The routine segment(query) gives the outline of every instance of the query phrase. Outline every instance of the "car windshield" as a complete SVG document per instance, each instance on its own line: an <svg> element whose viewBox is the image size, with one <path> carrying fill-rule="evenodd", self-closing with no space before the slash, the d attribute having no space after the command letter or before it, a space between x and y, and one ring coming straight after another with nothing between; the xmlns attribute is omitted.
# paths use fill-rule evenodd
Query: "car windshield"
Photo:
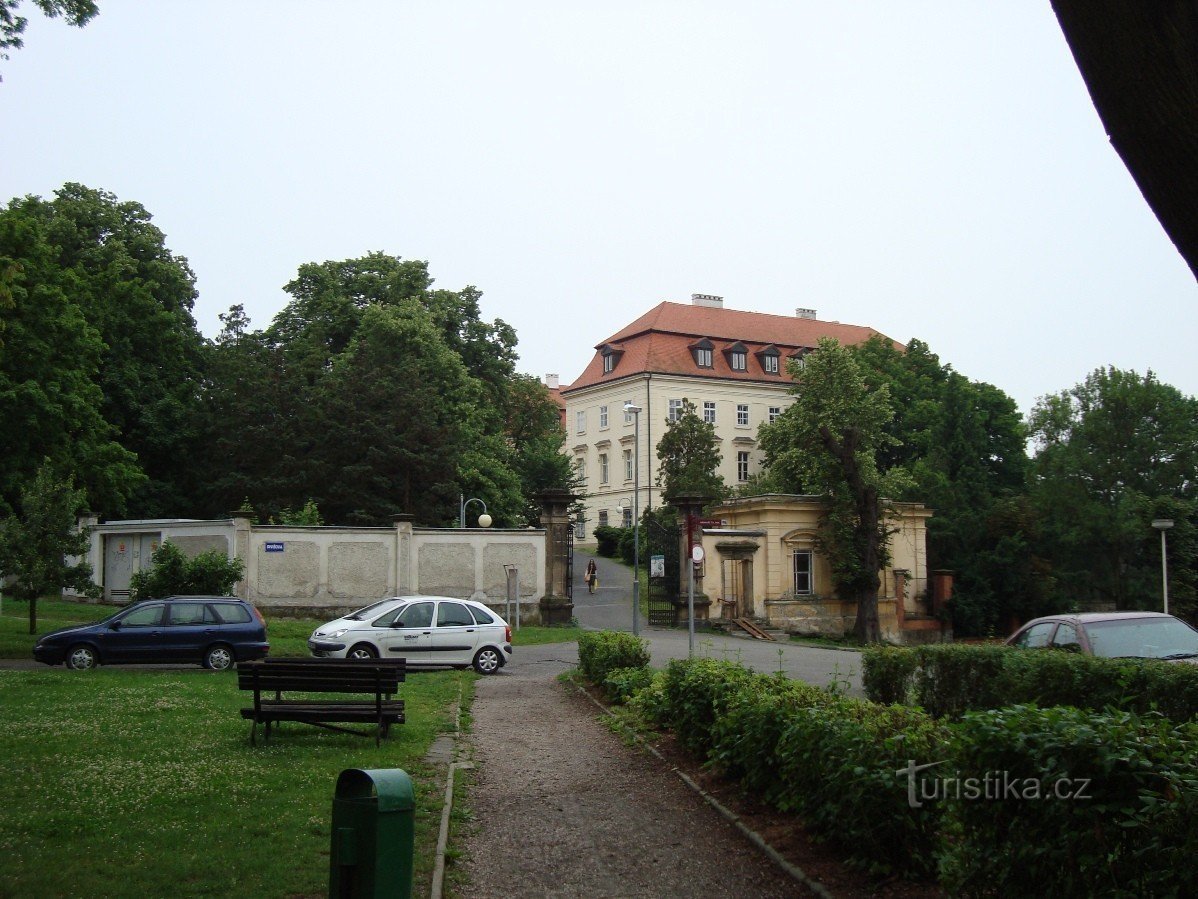
<svg viewBox="0 0 1198 899"><path fill-rule="evenodd" d="M364 620L369 617L371 613L376 612L382 607L393 601L389 599L384 599L357 610L348 615L344 616L347 620Z"/></svg>
<svg viewBox="0 0 1198 899"><path fill-rule="evenodd" d="M1172 618L1132 618L1128 619L1090 622L1085 625L1094 655L1108 658L1133 657L1164 659L1198 657L1198 632L1179 620Z"/></svg>

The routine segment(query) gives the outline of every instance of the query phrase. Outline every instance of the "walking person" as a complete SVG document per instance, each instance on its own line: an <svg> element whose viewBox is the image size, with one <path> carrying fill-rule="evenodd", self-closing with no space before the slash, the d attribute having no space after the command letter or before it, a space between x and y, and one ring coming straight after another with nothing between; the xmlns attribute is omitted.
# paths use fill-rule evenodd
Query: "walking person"
<svg viewBox="0 0 1198 899"><path fill-rule="evenodd" d="M583 580L587 583L590 594L594 594L597 586L598 578L597 565L595 559L589 559Z"/></svg>

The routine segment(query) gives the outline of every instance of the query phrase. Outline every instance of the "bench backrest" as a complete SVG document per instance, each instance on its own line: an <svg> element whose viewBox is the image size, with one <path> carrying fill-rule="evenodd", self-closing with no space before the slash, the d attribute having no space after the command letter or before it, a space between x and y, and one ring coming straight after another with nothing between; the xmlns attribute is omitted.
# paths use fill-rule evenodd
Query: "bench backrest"
<svg viewBox="0 0 1198 899"><path fill-rule="evenodd" d="M341 660L266 660L242 663L238 667L239 688L243 690L268 691L297 691L333 693L396 693L405 676L404 666L391 661L381 663Z"/></svg>

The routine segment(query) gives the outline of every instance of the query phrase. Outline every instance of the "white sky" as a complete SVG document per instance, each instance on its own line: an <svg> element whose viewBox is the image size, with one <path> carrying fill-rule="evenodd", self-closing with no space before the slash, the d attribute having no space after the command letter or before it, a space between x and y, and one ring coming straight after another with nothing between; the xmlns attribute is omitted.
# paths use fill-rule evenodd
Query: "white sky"
<svg viewBox="0 0 1198 899"><path fill-rule="evenodd" d="M578 377L598 343L663 299L688 302L692 291L724 295L727 308L784 314L812 306L825 319L871 326L902 342L917 336L965 376L1000 386L1027 411L1039 396L1069 388L1102 364L1147 371L1191 395L1198 394L1198 287L1107 140L1047 0L1002 3L934 2L591 2L380 2L100 0L100 15L82 31L45 18L27 1L26 46L0 65L0 202L76 181L142 203L199 277L196 316L205 335L218 333L218 314L243 302L255 328L265 327L288 299L281 289L303 263L356 257L375 250L428 261L439 288L481 288L484 316L516 327L522 372Z"/></svg>

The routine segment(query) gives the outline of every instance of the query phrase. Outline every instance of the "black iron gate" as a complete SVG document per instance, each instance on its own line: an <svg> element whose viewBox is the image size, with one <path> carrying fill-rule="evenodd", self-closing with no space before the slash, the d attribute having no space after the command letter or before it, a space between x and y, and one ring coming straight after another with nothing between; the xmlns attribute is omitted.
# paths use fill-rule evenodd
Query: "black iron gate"
<svg viewBox="0 0 1198 899"><path fill-rule="evenodd" d="M674 626L675 614L679 592L679 540L677 532L671 527L666 527L657 521L653 515L647 515L645 519L647 559L643 560L649 571L647 603L648 625L653 626Z"/></svg>

